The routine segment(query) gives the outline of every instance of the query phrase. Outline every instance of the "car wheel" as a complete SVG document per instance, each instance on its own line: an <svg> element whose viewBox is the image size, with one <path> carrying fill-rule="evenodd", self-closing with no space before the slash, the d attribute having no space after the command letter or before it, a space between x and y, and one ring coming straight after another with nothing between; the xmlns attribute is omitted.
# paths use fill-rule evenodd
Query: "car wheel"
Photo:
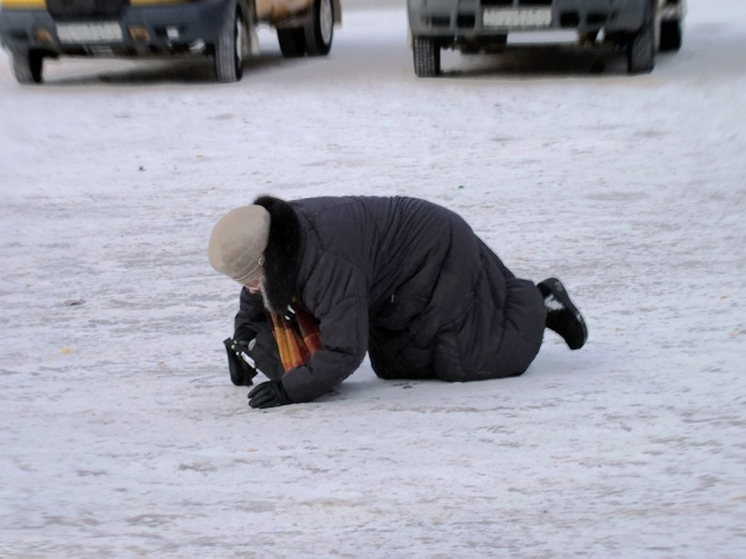
<svg viewBox="0 0 746 559"><path fill-rule="evenodd" d="M309 55L314 56L320 56L327 55L330 50L333 38L334 16L333 6L331 0L315 0L312 9L311 15L305 27L305 34L306 50Z"/></svg>
<svg viewBox="0 0 746 559"><path fill-rule="evenodd" d="M219 82L230 83L238 81L242 78L244 31L243 19L235 1L230 1L227 6L225 19L216 45L214 54L216 75Z"/></svg>
<svg viewBox="0 0 746 559"><path fill-rule="evenodd" d="M15 51L11 54L13 70L18 83L26 85L29 84L38 84L42 82L43 64L43 55L37 51L32 50L28 51Z"/></svg>
<svg viewBox="0 0 746 559"><path fill-rule="evenodd" d="M440 46L434 39L423 37L415 37L413 40L413 48L414 68L416 76L421 77L434 77L439 75L441 70L440 66L441 58L440 56L441 52Z"/></svg>
<svg viewBox="0 0 746 559"><path fill-rule="evenodd" d="M681 21L677 19L678 20L665 20L661 22L660 33L660 43L659 50L662 52L678 51L682 44L682 26Z"/></svg>
<svg viewBox="0 0 746 559"><path fill-rule="evenodd" d="M654 67L656 46L655 27L653 12L649 1L646 5L642 26L627 45L628 72L632 74L651 73Z"/></svg>
<svg viewBox="0 0 746 559"><path fill-rule="evenodd" d="M277 29L278 39L282 55L286 58L290 58L303 56L306 51L306 42L305 29L301 27L299 28L293 28Z"/></svg>

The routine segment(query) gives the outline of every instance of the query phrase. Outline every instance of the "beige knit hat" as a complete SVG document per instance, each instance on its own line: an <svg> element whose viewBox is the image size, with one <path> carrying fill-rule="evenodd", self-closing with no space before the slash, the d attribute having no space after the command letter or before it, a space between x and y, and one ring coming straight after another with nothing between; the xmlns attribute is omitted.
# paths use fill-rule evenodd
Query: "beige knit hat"
<svg viewBox="0 0 746 559"><path fill-rule="evenodd" d="M228 213L218 221L212 232L209 243L209 260L212 267L217 271L242 285L246 285L262 275L263 271L264 252L268 243L270 224L270 214L264 207L257 205L238 207Z"/></svg>

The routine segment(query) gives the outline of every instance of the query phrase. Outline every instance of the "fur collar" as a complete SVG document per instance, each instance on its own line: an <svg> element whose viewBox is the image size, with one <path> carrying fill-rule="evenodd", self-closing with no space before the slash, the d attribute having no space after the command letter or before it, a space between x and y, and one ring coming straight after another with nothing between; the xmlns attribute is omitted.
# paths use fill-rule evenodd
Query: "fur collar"
<svg viewBox="0 0 746 559"><path fill-rule="evenodd" d="M262 206L270 213L270 230L268 244L264 254L265 259L264 270L264 293L265 305L271 311L277 314L284 313L296 292L297 277L300 265L302 240L300 220L291 206L285 201L269 196L260 196L253 203Z"/></svg>

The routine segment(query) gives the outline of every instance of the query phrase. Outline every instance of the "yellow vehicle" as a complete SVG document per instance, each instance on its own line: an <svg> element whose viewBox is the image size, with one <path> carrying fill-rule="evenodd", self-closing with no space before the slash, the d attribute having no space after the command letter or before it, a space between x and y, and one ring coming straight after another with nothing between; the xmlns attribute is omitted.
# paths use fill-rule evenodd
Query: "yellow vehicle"
<svg viewBox="0 0 746 559"><path fill-rule="evenodd" d="M255 29L257 24L264 23L276 28L282 54L287 57L326 55L331 48L334 24L341 21L341 0L0 0L0 45L10 52L15 76L20 84L41 83L44 59L63 56L120 57L175 56L209 56L213 58L217 81L234 82L241 79L243 59L259 49Z"/></svg>

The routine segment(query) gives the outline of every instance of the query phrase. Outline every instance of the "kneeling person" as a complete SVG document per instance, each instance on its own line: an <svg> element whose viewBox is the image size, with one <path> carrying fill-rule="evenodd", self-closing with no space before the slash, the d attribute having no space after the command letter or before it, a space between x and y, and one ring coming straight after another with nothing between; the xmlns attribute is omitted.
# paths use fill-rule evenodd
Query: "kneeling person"
<svg viewBox="0 0 746 559"><path fill-rule="evenodd" d="M226 214L214 227L208 248L212 268L242 284L240 308L235 320L234 342L247 343L272 324L285 372L267 375L271 380L254 388L249 395L251 407L267 407L314 400L356 371L368 351L375 374L385 379L440 379L446 381L469 381L522 375L538 353L546 326L560 334L571 349L580 349L588 338L585 322L559 280L551 278L537 284L515 277L458 214L429 202L407 197L328 197L289 201L266 196ZM288 320L302 326L285 339ZM306 337L310 344L294 343Z"/></svg>

